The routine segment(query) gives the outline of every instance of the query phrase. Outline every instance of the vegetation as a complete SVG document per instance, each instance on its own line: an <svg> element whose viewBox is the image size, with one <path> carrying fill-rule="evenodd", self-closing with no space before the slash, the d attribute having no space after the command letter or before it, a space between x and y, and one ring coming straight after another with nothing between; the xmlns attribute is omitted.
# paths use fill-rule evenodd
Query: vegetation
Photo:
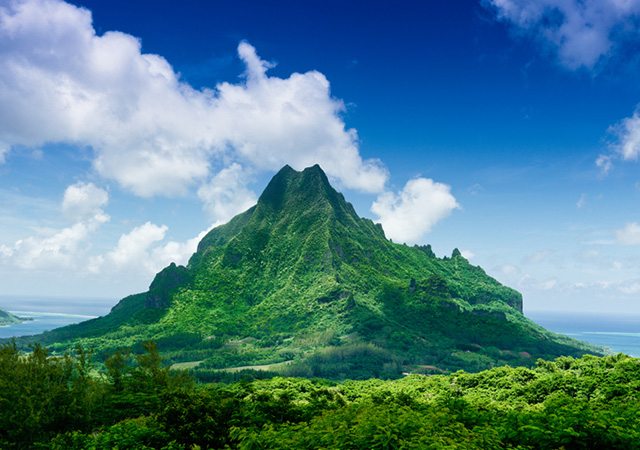
<svg viewBox="0 0 640 450"><path fill-rule="evenodd" d="M189 363L200 380L212 379L212 370L292 362L287 367L287 374L335 379L380 377L397 378L403 373L450 373L457 370L478 371L505 364L533 366L537 358L551 359L561 355L605 354L603 349L543 330L522 315L522 295L498 282L454 250L451 257L437 258L429 246L413 247L395 244L386 239L380 226L358 216L352 206L332 187L318 165L298 173L287 166L274 177L254 207L207 234L186 267L171 265L156 275L148 292L125 297L107 316L31 337L17 339L20 344L37 341L59 356L78 347L94 348L96 360L101 362L123 346L142 352L142 342L157 341L170 363Z"/></svg>
<svg viewBox="0 0 640 450"><path fill-rule="evenodd" d="M8 311L4 310L5 309L0 308L0 326L5 326L17 323L24 322L22 321L26 320L16 316Z"/></svg>
<svg viewBox="0 0 640 450"><path fill-rule="evenodd" d="M13 341L0 347L0 448L10 450L33 449L69 450L144 449L184 450L193 449L470 449L640 449L640 360L622 354L603 357L562 357L552 361L539 360L534 368L500 367L478 373L457 372L449 375L412 375L391 381L373 380L336 382L283 377L229 384L198 384L181 372L171 371L162 361L155 342L146 342L140 354L121 349L108 357L101 373L96 372L90 353L78 347L72 356L52 357L40 344L23 353Z"/></svg>

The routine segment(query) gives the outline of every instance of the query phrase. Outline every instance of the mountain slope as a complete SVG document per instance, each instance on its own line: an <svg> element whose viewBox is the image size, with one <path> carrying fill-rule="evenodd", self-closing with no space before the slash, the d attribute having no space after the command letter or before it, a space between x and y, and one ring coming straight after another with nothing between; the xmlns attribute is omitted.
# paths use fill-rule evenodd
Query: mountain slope
<svg viewBox="0 0 640 450"><path fill-rule="evenodd" d="M293 374L338 378L354 375L396 376L400 371L480 370L499 364L532 364L536 357L552 357L602 351L586 344L550 333L522 316L522 295L487 276L481 268L470 265L456 248L450 258L436 258L429 246L413 247L395 244L386 239L380 226L358 216L350 203L332 188L319 165L297 172L286 165L270 182L255 206L205 235L186 267L171 265L155 276L148 292L123 299L107 316L44 334L34 338L61 351L78 342L104 353L154 338L172 361L202 361L201 369L276 363L295 360L286 370Z"/></svg>

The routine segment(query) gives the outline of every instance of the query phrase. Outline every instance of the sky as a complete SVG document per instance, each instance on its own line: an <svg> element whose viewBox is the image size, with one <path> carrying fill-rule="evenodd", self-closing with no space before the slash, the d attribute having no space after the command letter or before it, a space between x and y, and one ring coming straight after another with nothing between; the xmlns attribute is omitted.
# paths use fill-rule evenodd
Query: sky
<svg viewBox="0 0 640 450"><path fill-rule="evenodd" d="M482 0L371 2L367 1L122 1L0 0L0 295L5 309L19 309L20 297L47 296L89 303L96 297L116 300L147 289L156 273L171 262L186 264L204 233L253 205L271 177L286 163L299 170L318 163L359 214L382 224L387 236L396 243L431 244L437 256L449 256L455 247L472 263L523 294L525 310L640 313L640 0Z"/></svg>

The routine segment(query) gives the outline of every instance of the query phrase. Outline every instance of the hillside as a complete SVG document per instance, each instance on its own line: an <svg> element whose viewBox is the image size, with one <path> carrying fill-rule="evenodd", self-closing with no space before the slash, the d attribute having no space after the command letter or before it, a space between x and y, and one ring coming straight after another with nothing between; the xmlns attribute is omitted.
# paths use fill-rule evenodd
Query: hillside
<svg viewBox="0 0 640 450"><path fill-rule="evenodd" d="M428 246L397 245L386 239L382 227L358 216L352 206L332 187L319 165L297 172L286 165L270 182L255 206L206 234L186 267L171 265L156 275L148 292L127 297L118 303L107 316L29 338L60 352L78 344L95 349L100 356L153 339L171 362L189 362L201 372L222 368L292 362L283 368L288 374L334 378L396 377L402 372L448 372L463 368L476 371L499 365L532 365L538 357L553 358L562 355L580 356L586 352L598 354L603 350L544 330L522 315L522 297L517 291L504 286L465 259L456 248L450 257L437 258Z"/></svg>
<svg viewBox="0 0 640 450"><path fill-rule="evenodd" d="M19 323L23 321L24 320L7 311L1 308L0 309L0 326L7 326L12 324Z"/></svg>

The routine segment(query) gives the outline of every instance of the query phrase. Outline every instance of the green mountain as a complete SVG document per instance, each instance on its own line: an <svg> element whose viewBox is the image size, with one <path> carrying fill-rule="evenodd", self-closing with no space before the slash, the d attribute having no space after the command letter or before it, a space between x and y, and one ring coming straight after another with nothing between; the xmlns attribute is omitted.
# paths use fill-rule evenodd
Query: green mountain
<svg viewBox="0 0 640 450"><path fill-rule="evenodd" d="M522 296L516 291L503 285L466 260L456 248L451 257L437 258L429 246L397 245L386 239L381 226L358 216L350 203L332 187L318 165L298 172L286 165L270 182L255 206L206 234L186 267L172 264L156 275L147 292L122 299L106 316L30 338L61 352L79 343L103 355L153 339L171 362L194 366L202 373L212 369L285 363L278 366L285 374L334 378L394 377L403 372L447 372L459 369L480 370L499 365L532 365L538 357L551 358L561 355L579 356L586 352L600 354L603 350L547 331L522 316Z"/></svg>
<svg viewBox="0 0 640 450"><path fill-rule="evenodd" d="M24 322L22 321L24 320L7 311L1 308L0 309L0 326L7 326L12 324Z"/></svg>

